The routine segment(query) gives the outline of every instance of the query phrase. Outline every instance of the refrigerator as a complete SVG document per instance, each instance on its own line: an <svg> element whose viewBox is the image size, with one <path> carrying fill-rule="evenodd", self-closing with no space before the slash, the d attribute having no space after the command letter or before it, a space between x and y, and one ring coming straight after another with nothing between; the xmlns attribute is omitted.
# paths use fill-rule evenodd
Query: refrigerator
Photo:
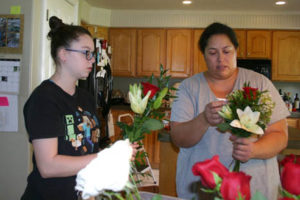
<svg viewBox="0 0 300 200"><path fill-rule="evenodd" d="M100 120L101 127L100 140L99 144L101 148L104 148L110 143L108 130L108 116L110 109L111 103L111 99L113 84L113 79L111 71L110 62L110 58L111 52L107 40L99 38L94 38L95 50L95 63L93 64L93 68L91 72L88 77L84 80L79 80L78 86L87 90L94 98L96 105L98 116Z"/></svg>

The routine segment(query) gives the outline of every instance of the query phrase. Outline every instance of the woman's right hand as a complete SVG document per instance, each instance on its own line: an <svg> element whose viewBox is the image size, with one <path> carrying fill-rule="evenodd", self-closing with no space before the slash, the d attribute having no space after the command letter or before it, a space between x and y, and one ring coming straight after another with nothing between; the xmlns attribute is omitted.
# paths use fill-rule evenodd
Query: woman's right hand
<svg viewBox="0 0 300 200"><path fill-rule="evenodd" d="M218 113L222 108L225 104L226 106L226 101L213 101L215 102L211 102L206 105L203 114L204 112L204 117L206 120L211 126L215 126L223 121L223 119Z"/></svg>

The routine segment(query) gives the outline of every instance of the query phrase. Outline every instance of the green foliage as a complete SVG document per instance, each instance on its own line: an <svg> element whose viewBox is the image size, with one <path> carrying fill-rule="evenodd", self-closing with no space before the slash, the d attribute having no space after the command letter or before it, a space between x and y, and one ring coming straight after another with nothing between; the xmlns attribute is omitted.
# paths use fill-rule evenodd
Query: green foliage
<svg viewBox="0 0 300 200"><path fill-rule="evenodd" d="M251 200L267 200L267 198L262 195L259 191L254 192L256 193L251 197Z"/></svg>
<svg viewBox="0 0 300 200"><path fill-rule="evenodd" d="M151 200L162 200L162 196L159 194L155 194L157 195L153 196Z"/></svg>

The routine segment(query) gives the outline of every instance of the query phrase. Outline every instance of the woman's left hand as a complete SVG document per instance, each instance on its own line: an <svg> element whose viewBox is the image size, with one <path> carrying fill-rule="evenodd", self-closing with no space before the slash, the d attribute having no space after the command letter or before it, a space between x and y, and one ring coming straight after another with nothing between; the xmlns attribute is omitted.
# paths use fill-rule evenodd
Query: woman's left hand
<svg viewBox="0 0 300 200"><path fill-rule="evenodd" d="M132 154L131 161L134 161L136 156L136 154L138 150L137 149L139 146L140 145L136 142L135 142L131 144L132 150L133 148Z"/></svg>
<svg viewBox="0 0 300 200"><path fill-rule="evenodd" d="M233 158L242 162L246 162L252 158L254 149L254 142L257 141L257 138L250 137L248 138L244 138L233 135L231 135L230 138L233 144L233 150L232 154Z"/></svg>

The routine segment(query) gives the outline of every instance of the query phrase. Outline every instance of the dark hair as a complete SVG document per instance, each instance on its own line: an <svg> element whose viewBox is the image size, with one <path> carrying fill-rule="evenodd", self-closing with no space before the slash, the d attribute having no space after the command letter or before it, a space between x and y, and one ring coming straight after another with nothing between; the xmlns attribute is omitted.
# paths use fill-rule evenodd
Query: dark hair
<svg viewBox="0 0 300 200"><path fill-rule="evenodd" d="M49 20L49 25L51 30L49 31L48 35L48 39L52 40L51 41L51 55L53 59L56 64L58 63L57 56L57 52L60 47L68 48L73 41L76 40L82 35L86 34L92 37L89 31L84 28L80 26L64 24L61 19L55 16L52 16Z"/></svg>
<svg viewBox="0 0 300 200"><path fill-rule="evenodd" d="M228 26L227 25L216 22L215 22L206 27L199 40L198 45L202 53L204 54L209 38L214 35L219 34L224 34L229 38L236 49L237 49L239 44L238 43L234 30Z"/></svg>

